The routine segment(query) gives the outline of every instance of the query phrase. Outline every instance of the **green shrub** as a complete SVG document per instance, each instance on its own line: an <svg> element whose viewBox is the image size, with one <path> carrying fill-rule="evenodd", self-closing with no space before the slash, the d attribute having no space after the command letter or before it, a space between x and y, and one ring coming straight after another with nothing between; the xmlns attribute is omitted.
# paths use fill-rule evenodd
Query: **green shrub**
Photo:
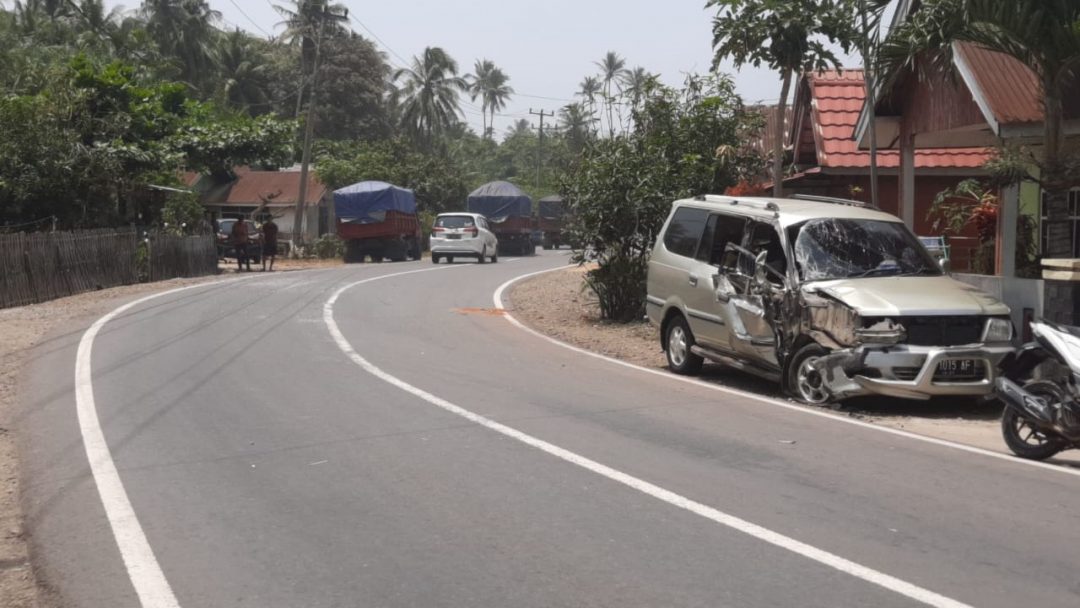
<svg viewBox="0 0 1080 608"><path fill-rule="evenodd" d="M313 243L312 250L315 256L319 259L325 259L342 258L344 254L344 243L340 238L333 234L328 234L321 237Z"/></svg>

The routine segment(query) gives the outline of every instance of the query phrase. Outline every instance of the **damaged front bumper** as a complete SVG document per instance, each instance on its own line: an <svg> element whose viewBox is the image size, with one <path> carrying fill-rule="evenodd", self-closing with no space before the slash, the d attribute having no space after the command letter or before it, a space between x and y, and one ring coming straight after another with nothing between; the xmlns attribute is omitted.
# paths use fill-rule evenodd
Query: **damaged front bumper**
<svg viewBox="0 0 1080 608"><path fill-rule="evenodd" d="M814 366L822 378L827 389L835 399L869 395L878 395L910 399L928 399L935 396L982 396L992 391L998 365L1005 356L1015 349L1008 343L997 345L984 345L980 344L952 347L935 347L900 345L864 345L831 353L817 360Z"/></svg>

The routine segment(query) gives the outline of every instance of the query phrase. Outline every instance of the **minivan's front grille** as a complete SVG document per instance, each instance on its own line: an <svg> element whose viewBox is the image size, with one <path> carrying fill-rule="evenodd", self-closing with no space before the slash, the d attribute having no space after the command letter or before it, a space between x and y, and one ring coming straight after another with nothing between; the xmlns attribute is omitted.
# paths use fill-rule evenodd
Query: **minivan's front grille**
<svg viewBox="0 0 1080 608"><path fill-rule="evenodd" d="M891 369L896 380L905 381L911 381L915 380L920 370L920 367L894 367Z"/></svg>
<svg viewBox="0 0 1080 608"><path fill-rule="evenodd" d="M965 316L922 316L896 317L892 319L906 329L906 344L920 346L957 346L978 343L982 337L987 317L966 314ZM868 327L882 320L867 318L863 323Z"/></svg>

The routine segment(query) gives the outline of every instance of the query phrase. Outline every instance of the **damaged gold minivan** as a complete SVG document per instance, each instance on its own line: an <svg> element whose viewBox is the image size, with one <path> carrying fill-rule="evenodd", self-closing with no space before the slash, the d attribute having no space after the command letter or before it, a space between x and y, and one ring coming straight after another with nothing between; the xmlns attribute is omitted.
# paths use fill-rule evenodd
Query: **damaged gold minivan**
<svg viewBox="0 0 1080 608"><path fill-rule="evenodd" d="M804 402L818 404L864 395L884 395L918 400L941 395L983 395L991 391L998 362L1013 349L1009 307L973 287L950 278L899 218L854 201L817 197L775 199L704 196L675 202L648 262L647 317L658 327L670 370L682 374L697 374L706 359L779 382L789 394Z"/></svg>

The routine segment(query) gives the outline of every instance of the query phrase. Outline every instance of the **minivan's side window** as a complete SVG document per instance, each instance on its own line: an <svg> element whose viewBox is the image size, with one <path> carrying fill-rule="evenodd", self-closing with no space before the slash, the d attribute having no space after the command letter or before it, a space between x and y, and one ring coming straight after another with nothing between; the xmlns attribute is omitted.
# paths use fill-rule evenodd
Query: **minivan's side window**
<svg viewBox="0 0 1080 608"><path fill-rule="evenodd" d="M755 256L762 252L766 252L766 263L780 273L786 273L787 261L779 234L772 225L761 222L754 222L749 232L746 248Z"/></svg>
<svg viewBox="0 0 1080 608"><path fill-rule="evenodd" d="M716 266L720 267L727 243L741 244L743 238L746 222L745 218L731 216L720 214L711 214L708 220L705 232L696 256L698 260Z"/></svg>
<svg viewBox="0 0 1080 608"><path fill-rule="evenodd" d="M694 257L703 233L709 214L707 210L688 207L681 207L675 211L664 237L664 246L673 253L688 257Z"/></svg>

